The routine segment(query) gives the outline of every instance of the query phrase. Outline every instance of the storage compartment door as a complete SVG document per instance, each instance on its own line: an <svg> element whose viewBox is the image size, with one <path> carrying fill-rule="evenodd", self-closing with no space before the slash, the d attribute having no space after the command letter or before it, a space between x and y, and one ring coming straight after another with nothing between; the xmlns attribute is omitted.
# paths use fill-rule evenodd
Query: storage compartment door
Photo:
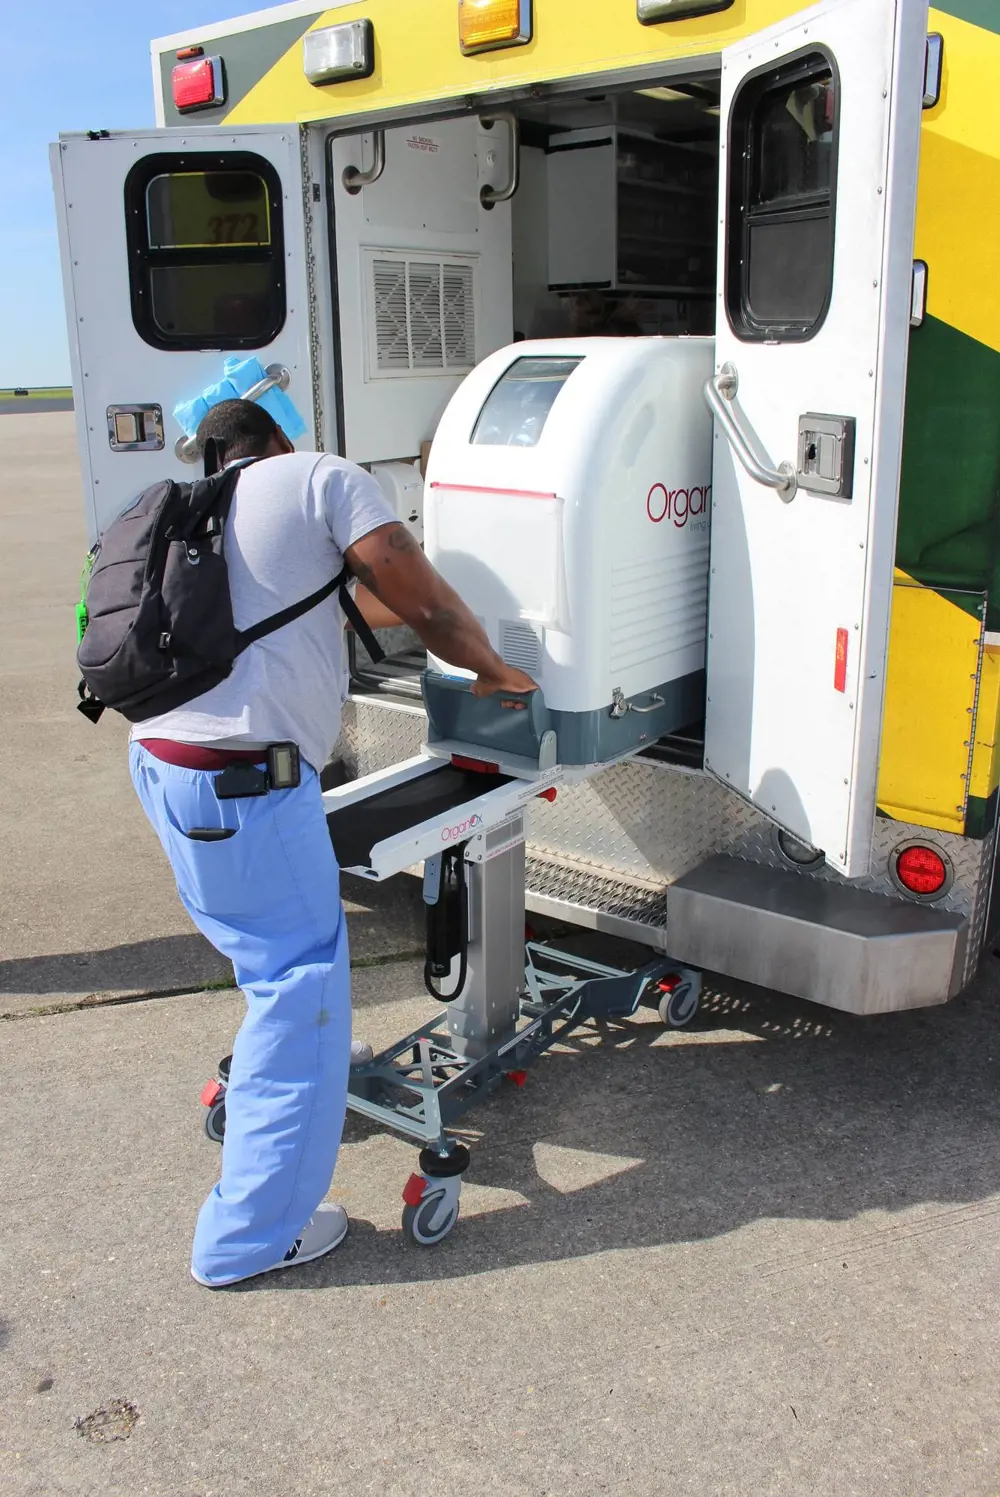
<svg viewBox="0 0 1000 1497"><path fill-rule="evenodd" d="M873 826L891 598L909 325L916 189L927 17L923 0L829 0L724 52L721 105L723 153L716 374L707 391L716 414L705 763L714 775L851 877L868 871Z"/></svg>
<svg viewBox="0 0 1000 1497"><path fill-rule="evenodd" d="M513 180L515 143L510 125L497 120L488 130L476 116L334 138L330 141L330 178L334 217L337 294L343 390L341 451L358 464L418 457L422 444L431 440L450 397L475 364L513 339L511 210L509 200L487 207L482 198L483 187L508 188Z"/></svg>

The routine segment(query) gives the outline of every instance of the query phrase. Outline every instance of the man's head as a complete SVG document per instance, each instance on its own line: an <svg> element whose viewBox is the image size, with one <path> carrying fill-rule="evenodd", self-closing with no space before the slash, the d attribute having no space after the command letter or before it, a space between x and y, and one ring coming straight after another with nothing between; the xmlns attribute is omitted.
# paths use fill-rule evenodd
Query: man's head
<svg viewBox="0 0 1000 1497"><path fill-rule="evenodd" d="M200 424L196 436L199 452L205 460L205 472L211 473L238 459L270 457L292 452L294 448L282 429L262 407L254 402L238 399L219 402L210 409Z"/></svg>

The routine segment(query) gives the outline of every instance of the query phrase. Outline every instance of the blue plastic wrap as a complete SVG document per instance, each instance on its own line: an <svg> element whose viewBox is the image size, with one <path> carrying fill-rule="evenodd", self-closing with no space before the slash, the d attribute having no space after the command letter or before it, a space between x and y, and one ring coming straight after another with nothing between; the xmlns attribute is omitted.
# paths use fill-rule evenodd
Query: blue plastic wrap
<svg viewBox="0 0 1000 1497"><path fill-rule="evenodd" d="M193 436L210 408L221 401L241 398L256 384L266 377L266 372L259 359L230 357L225 360L222 379L192 399L180 402L174 407L173 415L187 436ZM286 392L276 386L256 402L271 415L292 442L304 435L307 429L300 413Z"/></svg>

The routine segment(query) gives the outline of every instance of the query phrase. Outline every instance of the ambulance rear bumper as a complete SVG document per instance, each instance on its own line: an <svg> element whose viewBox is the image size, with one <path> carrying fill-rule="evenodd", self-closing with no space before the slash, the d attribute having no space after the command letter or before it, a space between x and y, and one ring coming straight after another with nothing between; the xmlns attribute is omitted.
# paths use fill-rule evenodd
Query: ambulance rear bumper
<svg viewBox="0 0 1000 1497"><path fill-rule="evenodd" d="M674 959L861 1016L944 1003L961 989L969 925L966 916L772 868L720 854L699 865L672 885L667 898L667 940Z"/></svg>

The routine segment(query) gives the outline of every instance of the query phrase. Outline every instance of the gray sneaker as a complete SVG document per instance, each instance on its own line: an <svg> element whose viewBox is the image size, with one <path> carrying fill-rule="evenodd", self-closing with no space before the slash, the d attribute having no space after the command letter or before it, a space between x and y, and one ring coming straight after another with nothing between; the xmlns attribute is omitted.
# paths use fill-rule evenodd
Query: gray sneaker
<svg viewBox="0 0 1000 1497"><path fill-rule="evenodd" d="M334 1250L346 1237L349 1227L349 1217L342 1206L323 1202L318 1208L283 1258L267 1268L248 1275L241 1275L225 1281L211 1282L200 1276L192 1266L191 1275L201 1285L211 1288L225 1287L273 1271L312 1261Z"/></svg>

